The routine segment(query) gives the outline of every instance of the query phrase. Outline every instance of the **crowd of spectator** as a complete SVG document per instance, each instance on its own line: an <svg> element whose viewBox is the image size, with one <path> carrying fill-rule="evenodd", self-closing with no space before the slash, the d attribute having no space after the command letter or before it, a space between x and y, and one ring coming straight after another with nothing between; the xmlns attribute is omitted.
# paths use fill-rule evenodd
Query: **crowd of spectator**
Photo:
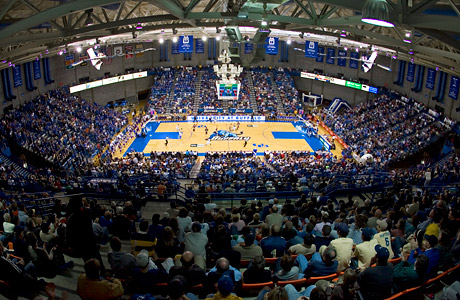
<svg viewBox="0 0 460 300"><path fill-rule="evenodd" d="M302 108L302 104L299 100L299 95L297 90L295 87L294 82L289 74L283 70L282 72L278 71L274 72L274 78L278 88L279 93L284 109L285 113L291 115L296 113Z"/></svg>
<svg viewBox="0 0 460 300"><path fill-rule="evenodd" d="M128 122L126 117L114 111L71 95L61 90L52 90L47 93L37 97L20 108L5 113L1 120L1 131L13 139L21 146L43 157L51 163L69 168L90 163L97 152L110 142L111 138Z"/></svg>
<svg viewBox="0 0 460 300"><path fill-rule="evenodd" d="M258 105L258 113L262 114L267 113L276 113L277 111L278 105L275 94L274 87L269 74L271 74L266 70L255 69L251 71L257 105Z"/></svg>
<svg viewBox="0 0 460 300"><path fill-rule="evenodd" d="M215 73L212 68L205 68L201 75L199 108L206 110L212 109L211 110L222 108L222 101L218 100L217 94L216 81L218 80L218 76Z"/></svg>
<svg viewBox="0 0 460 300"><path fill-rule="evenodd" d="M228 100L228 105L229 109L249 109L253 106L251 105L250 92L251 86L249 85L248 74L247 72L243 72L239 75L238 79L241 83L240 88L239 95L237 100Z"/></svg>
<svg viewBox="0 0 460 300"><path fill-rule="evenodd" d="M184 68L176 71L176 80L174 84L174 95L173 101L170 106L175 109L175 112L180 113L186 113L191 111L193 107L195 96L195 89L197 74L197 68Z"/></svg>

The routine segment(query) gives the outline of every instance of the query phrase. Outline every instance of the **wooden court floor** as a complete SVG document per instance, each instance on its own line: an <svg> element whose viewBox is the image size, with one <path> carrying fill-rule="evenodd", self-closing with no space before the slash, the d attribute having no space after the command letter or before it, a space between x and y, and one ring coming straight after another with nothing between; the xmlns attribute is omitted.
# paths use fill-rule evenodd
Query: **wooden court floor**
<svg viewBox="0 0 460 300"><path fill-rule="evenodd" d="M143 151L144 153L168 151L196 151L200 153L218 151L253 151L255 148L258 152L271 151L313 151L309 144L303 139L275 139L272 132L298 132L291 122L240 122L238 130L232 131L231 128L237 122L218 122L214 123L206 122L196 123L197 125L193 132L193 122L164 122L159 125L154 133L169 132L177 132L178 125L183 133L181 139L168 139L168 145L165 145L165 139L150 139ZM250 137L246 146L244 140L234 141L212 141L209 145L207 139L215 130L225 130L236 133L243 137ZM340 158L342 149L340 145L336 143L337 149L331 151ZM130 148L133 139L122 153L117 153L116 156L120 157L126 150ZM320 128L320 135L328 134L323 128ZM204 126L208 127L208 134L206 135ZM193 144L198 147L192 147Z"/></svg>

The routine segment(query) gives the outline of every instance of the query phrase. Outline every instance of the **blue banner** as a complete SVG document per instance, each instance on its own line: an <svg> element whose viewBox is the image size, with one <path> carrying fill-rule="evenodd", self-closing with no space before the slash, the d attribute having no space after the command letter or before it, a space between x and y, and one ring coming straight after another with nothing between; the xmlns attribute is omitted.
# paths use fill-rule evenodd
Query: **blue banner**
<svg viewBox="0 0 460 300"><path fill-rule="evenodd" d="M22 85L23 84L22 79L20 66L18 65L12 68L13 75L13 79L14 87L18 87Z"/></svg>
<svg viewBox="0 0 460 300"><path fill-rule="evenodd" d="M457 100L458 96L459 88L459 78L455 76L451 76L451 79L449 91L449 97L455 100Z"/></svg>
<svg viewBox="0 0 460 300"><path fill-rule="evenodd" d="M318 54L316 58L316 62L320 62L322 63L324 59L324 54L323 56L325 49L324 47L318 47Z"/></svg>
<svg viewBox="0 0 460 300"><path fill-rule="evenodd" d="M436 70L429 68L427 74L426 88L431 89L429 90L434 90L435 81L436 75Z"/></svg>
<svg viewBox="0 0 460 300"><path fill-rule="evenodd" d="M306 41L305 48L305 57L317 58L318 54L318 42L308 41Z"/></svg>
<svg viewBox="0 0 460 300"><path fill-rule="evenodd" d="M359 63L359 53L354 51L353 50L350 54L350 57L349 68L356 69L358 69Z"/></svg>
<svg viewBox="0 0 460 300"><path fill-rule="evenodd" d="M327 48L327 52L326 63L329 64L335 64L335 50L337 49L331 48Z"/></svg>
<svg viewBox="0 0 460 300"><path fill-rule="evenodd" d="M197 38L199 39L196 39L196 53L204 53L204 42L201 38Z"/></svg>
<svg viewBox="0 0 460 300"><path fill-rule="evenodd" d="M179 36L178 47L179 45L179 53L193 53L193 35L188 35L186 36Z"/></svg>
<svg viewBox="0 0 460 300"><path fill-rule="evenodd" d="M277 37L268 37L266 40L265 49L266 47L266 54L273 55L274 55L278 54L278 50L279 38Z"/></svg>
<svg viewBox="0 0 460 300"><path fill-rule="evenodd" d="M39 60L35 60L33 61L33 65L34 79L37 80L41 78L41 76L40 62Z"/></svg>
<svg viewBox="0 0 460 300"><path fill-rule="evenodd" d="M338 53L339 58L338 59L338 66L346 66L346 58L344 57L347 57L347 51L343 50L339 50Z"/></svg>
<svg viewBox="0 0 460 300"><path fill-rule="evenodd" d="M248 54L252 54L253 50L253 44L251 43L245 43L245 52L243 53Z"/></svg>
<svg viewBox="0 0 460 300"><path fill-rule="evenodd" d="M414 82L415 72L415 64L413 63L409 63L408 66L407 75L406 80L410 82Z"/></svg>
<svg viewBox="0 0 460 300"><path fill-rule="evenodd" d="M171 45L171 53L174 54L179 54L179 46L178 42L174 43L174 41Z"/></svg>

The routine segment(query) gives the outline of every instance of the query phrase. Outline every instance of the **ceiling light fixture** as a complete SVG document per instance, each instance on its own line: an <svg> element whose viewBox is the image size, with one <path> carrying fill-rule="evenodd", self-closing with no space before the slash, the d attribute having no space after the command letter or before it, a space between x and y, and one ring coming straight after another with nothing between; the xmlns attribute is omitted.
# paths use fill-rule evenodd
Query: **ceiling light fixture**
<svg viewBox="0 0 460 300"><path fill-rule="evenodd" d="M86 26L90 26L94 24L94 22L91 16L93 10L91 9L89 9L85 11L87 13L87 17L84 24Z"/></svg>
<svg viewBox="0 0 460 300"><path fill-rule="evenodd" d="M76 50L79 54L82 50L82 47L78 46L76 49Z"/></svg>
<svg viewBox="0 0 460 300"><path fill-rule="evenodd" d="M262 27L263 26L267 26L268 25L267 21L263 20L261 22Z"/></svg>
<svg viewBox="0 0 460 300"><path fill-rule="evenodd" d="M173 37L172 41L174 42L172 43L177 43L178 40L177 37Z"/></svg>
<svg viewBox="0 0 460 300"><path fill-rule="evenodd" d="M164 39L162 38L160 38L159 41L160 44L163 44L164 43Z"/></svg>
<svg viewBox="0 0 460 300"><path fill-rule="evenodd" d="M203 41L206 41L207 39L206 35L205 37L204 35L202 38Z"/></svg>
<svg viewBox="0 0 460 300"><path fill-rule="evenodd" d="M370 24L378 26L387 27L393 27L395 26L391 19L392 11L390 4L385 0L367 0L364 5L362 11L362 16L361 21Z"/></svg>
<svg viewBox="0 0 460 300"><path fill-rule="evenodd" d="M222 38L220 36L216 36L216 41L218 41Z"/></svg>
<svg viewBox="0 0 460 300"><path fill-rule="evenodd" d="M291 40L289 38L286 43L289 45L291 44Z"/></svg>

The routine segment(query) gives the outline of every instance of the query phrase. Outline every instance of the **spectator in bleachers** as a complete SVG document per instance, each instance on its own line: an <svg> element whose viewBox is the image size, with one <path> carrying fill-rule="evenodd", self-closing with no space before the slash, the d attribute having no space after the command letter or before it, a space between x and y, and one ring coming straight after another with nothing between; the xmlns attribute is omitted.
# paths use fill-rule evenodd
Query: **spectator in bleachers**
<svg viewBox="0 0 460 300"><path fill-rule="evenodd" d="M231 300L242 300L242 298L237 296L233 293L234 287L234 282L230 276L226 275L222 275L218 281L217 284L217 292L214 296L210 298L206 298L206 300L224 300L222 299Z"/></svg>
<svg viewBox="0 0 460 300"><path fill-rule="evenodd" d="M265 238L260 241L261 248L265 257L279 257L283 256L285 251L287 242L284 238L280 236L281 232L280 225L276 224L271 225L270 236Z"/></svg>
<svg viewBox="0 0 460 300"><path fill-rule="evenodd" d="M157 254L157 256L163 258L170 257L174 258L176 254L182 253L180 245L180 243L177 238L172 228L168 226L166 226L163 231L161 237L155 247L155 250Z"/></svg>
<svg viewBox="0 0 460 300"><path fill-rule="evenodd" d="M78 279L77 289L76 291L79 296L84 300L108 300L117 299L123 295L124 291L123 287L121 283L118 279L103 279L100 277L101 267L99 261L96 259L90 259L84 264L85 273L80 275Z"/></svg>
<svg viewBox="0 0 460 300"><path fill-rule="evenodd" d="M179 232L177 237L179 241L179 242L183 242L185 233L190 231L191 229L192 224L192 220L190 216L188 216L189 211L184 207L182 207L179 211L178 215L177 220L179 224Z"/></svg>
<svg viewBox="0 0 460 300"><path fill-rule="evenodd" d="M376 221L377 225L376 227L377 231L378 232L374 235L373 239L376 240L379 245L383 247L387 248L390 254L390 258L393 258L394 256L391 244L391 235L389 231L387 230L388 224L385 220L378 220Z"/></svg>
<svg viewBox="0 0 460 300"><path fill-rule="evenodd" d="M144 249L148 251L149 256L153 256L155 253L155 245L157 244L157 240L155 236L147 233L149 224L147 220L142 220L139 225L139 231L133 234L131 238L131 251L133 255L138 255L140 251Z"/></svg>
<svg viewBox="0 0 460 300"><path fill-rule="evenodd" d="M338 263L336 259L337 255L336 250L331 247L327 247L323 252L321 256L321 261L314 257L310 260L306 269L304 270L305 278L306 278L331 275L337 272Z"/></svg>
<svg viewBox="0 0 460 300"><path fill-rule="evenodd" d="M254 234L250 233L244 237L244 243L237 244L237 245L233 247L233 251L234 250L240 253L241 253L241 259L250 260L254 259L254 257L264 255L260 246L254 244L255 239Z"/></svg>
<svg viewBox="0 0 460 300"><path fill-rule="evenodd" d="M366 268L370 267L371 261L375 256L376 252L375 251L375 247L377 244L377 240L372 239L373 233L371 228L367 227L362 229L362 238L363 242L357 245L352 256L358 260L358 269L363 270Z"/></svg>
<svg viewBox="0 0 460 300"><path fill-rule="evenodd" d="M202 268L195 263L194 257L193 253L189 251L185 251L181 256L180 261L180 266L173 266L169 271L169 275L171 279L178 275L183 276L186 280L187 286L193 286L204 283L206 279L206 274L203 268Z"/></svg>
<svg viewBox="0 0 460 300"><path fill-rule="evenodd" d="M273 277L273 281L289 281L298 279L298 276L300 272L299 267L294 265L294 260L291 255L287 254L284 254L279 260L279 267L277 262L276 267Z"/></svg>
<svg viewBox="0 0 460 300"><path fill-rule="evenodd" d="M316 251L316 247L314 243L314 239L313 235L309 234L306 234L302 243L291 246L288 250L292 255L297 255L301 254L307 257L313 255Z"/></svg>
<svg viewBox="0 0 460 300"><path fill-rule="evenodd" d="M272 279L271 277L272 275L270 271L265 269L266 264L265 259L262 255L258 255L253 258L245 272L243 274L243 282L247 284L256 283L270 282Z"/></svg>
<svg viewBox="0 0 460 300"><path fill-rule="evenodd" d="M330 236L332 229L330 225L324 225L322 229L322 235L316 235L315 238L314 243L319 252L319 250L323 245L327 247L329 246L331 241L335 239L331 236Z"/></svg>
<svg viewBox="0 0 460 300"><path fill-rule="evenodd" d="M185 251L189 251L193 253L195 259L195 263L202 268L205 269L206 265L206 246L208 242L207 236L201 233L201 226L198 222L194 222L191 227L191 232L185 234L184 245L185 243Z"/></svg>
<svg viewBox="0 0 460 300"><path fill-rule="evenodd" d="M390 253L387 248L383 247L377 244L375 248L376 254L376 267L368 268L359 274L357 281L359 285L361 294L365 300L384 299L390 296L393 285L393 269L392 265L388 263L388 258L390 257Z"/></svg>
<svg viewBox="0 0 460 300"><path fill-rule="evenodd" d="M342 222L336 225L336 229L339 236L339 238L335 239L330 242L330 246L332 246L336 250L338 263L339 262L337 270L341 272L350 266L350 262L352 253L353 245L353 240L347 237L349 228L347 224Z"/></svg>
<svg viewBox="0 0 460 300"><path fill-rule="evenodd" d="M401 262L394 267L393 272L393 293L397 293L406 289L408 289L421 284L427 279L426 272L429 265L429 260L427 256L422 254L418 255L414 264L408 262L406 255L401 255Z"/></svg>
<svg viewBox="0 0 460 300"><path fill-rule="evenodd" d="M114 277L124 279L128 278L131 274L133 270L136 266L136 259L131 253L127 253L120 250L122 245L120 239L115 236L110 239L110 246L113 251L108 253L108 261L111 267L112 272Z"/></svg>
<svg viewBox="0 0 460 300"><path fill-rule="evenodd" d="M439 258L439 250L436 246L439 240L433 235L425 235L422 240L421 247L411 251L409 257L407 261L412 264L415 264L418 255L424 255L428 257L429 263L426 273L427 277L430 278L435 276L437 272L438 268Z"/></svg>
<svg viewBox="0 0 460 300"><path fill-rule="evenodd" d="M207 274L207 279L206 284L209 290L215 290L215 285L223 276L227 276L234 282L232 283L240 282L242 278L242 274L239 270L230 265L230 261L224 257L220 257L222 258L217 259L216 264Z"/></svg>
<svg viewBox="0 0 460 300"><path fill-rule="evenodd" d="M283 217L278 211L278 207L276 206L272 206L270 209L270 214L268 214L265 218L265 223L271 227L274 225L276 225L281 226L283 222Z"/></svg>
<svg viewBox="0 0 460 300"><path fill-rule="evenodd" d="M157 265L152 261L148 254L147 250L143 249L136 257L136 263L137 267L133 270L132 274L131 287L134 290L139 293L152 293L154 289L155 284L160 283L167 282L168 278L168 273L166 272L161 264Z"/></svg>

